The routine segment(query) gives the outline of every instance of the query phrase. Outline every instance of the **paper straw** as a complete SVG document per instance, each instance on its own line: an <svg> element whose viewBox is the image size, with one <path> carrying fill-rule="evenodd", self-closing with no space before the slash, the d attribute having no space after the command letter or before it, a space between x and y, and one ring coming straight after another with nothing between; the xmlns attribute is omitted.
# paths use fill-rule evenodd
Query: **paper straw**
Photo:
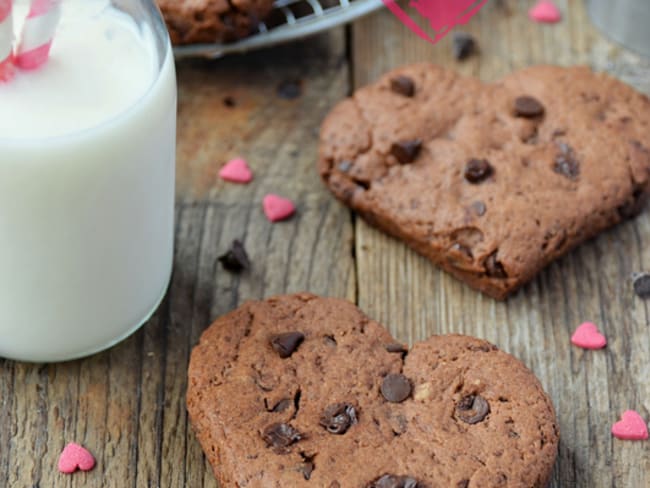
<svg viewBox="0 0 650 488"><path fill-rule="evenodd" d="M25 22L15 57L15 64L22 69L36 69L42 65L47 61L55 32L61 16L61 0L32 0L29 13Z"/></svg>
<svg viewBox="0 0 650 488"><path fill-rule="evenodd" d="M14 70L12 50L13 38L12 7L13 0L0 0L0 82L7 81L12 78Z"/></svg>

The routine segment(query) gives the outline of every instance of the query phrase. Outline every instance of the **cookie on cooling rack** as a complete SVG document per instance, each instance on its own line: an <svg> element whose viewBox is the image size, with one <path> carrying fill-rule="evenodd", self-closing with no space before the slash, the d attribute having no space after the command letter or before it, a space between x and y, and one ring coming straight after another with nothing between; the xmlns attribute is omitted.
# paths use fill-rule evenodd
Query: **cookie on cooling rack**
<svg viewBox="0 0 650 488"><path fill-rule="evenodd" d="M356 306L345 300L298 294L249 302L219 319L205 331L191 355L187 401L189 419L222 487L417 488L546 487L558 448L558 432L553 406L535 376L517 359L482 340L460 335L434 336L409 348L397 343L383 326L365 316Z"/></svg>
<svg viewBox="0 0 650 488"><path fill-rule="evenodd" d="M264 18L271 12L275 0L157 0L168 27L173 45L179 45L184 44L232 42L250 35Z"/></svg>

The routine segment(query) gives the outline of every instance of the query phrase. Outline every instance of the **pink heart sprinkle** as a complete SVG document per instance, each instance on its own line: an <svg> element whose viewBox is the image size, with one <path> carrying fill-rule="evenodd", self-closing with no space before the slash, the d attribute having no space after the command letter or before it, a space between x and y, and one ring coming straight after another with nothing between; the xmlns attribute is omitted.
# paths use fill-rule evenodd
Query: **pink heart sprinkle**
<svg viewBox="0 0 650 488"><path fill-rule="evenodd" d="M596 325L589 322L585 322L578 327L571 338L571 342L577 346L586 349L600 349L606 346L607 341L604 335L600 333Z"/></svg>
<svg viewBox="0 0 650 488"><path fill-rule="evenodd" d="M267 194L263 200L263 205L264 213L271 222L277 222L288 218L295 213L295 207L292 201L274 194Z"/></svg>
<svg viewBox="0 0 650 488"><path fill-rule="evenodd" d="M559 9L552 1L546 0L541 0L529 10L529 18L535 22L544 23L556 23L560 21L562 17Z"/></svg>
<svg viewBox="0 0 650 488"><path fill-rule="evenodd" d="M616 438L624 440L645 440L649 438L647 426L640 414L633 410L628 410L622 413L621 420L615 423L612 427L611 432Z"/></svg>
<svg viewBox="0 0 650 488"><path fill-rule="evenodd" d="M253 178L253 173L245 160L241 158L236 158L225 164L219 171L219 177L227 181L238 183L249 183Z"/></svg>
<svg viewBox="0 0 650 488"><path fill-rule="evenodd" d="M72 473L79 469L83 471L90 471L95 465L95 459L89 451L80 445L73 443L69 443L62 452L59 459L58 466L59 471L63 473Z"/></svg>

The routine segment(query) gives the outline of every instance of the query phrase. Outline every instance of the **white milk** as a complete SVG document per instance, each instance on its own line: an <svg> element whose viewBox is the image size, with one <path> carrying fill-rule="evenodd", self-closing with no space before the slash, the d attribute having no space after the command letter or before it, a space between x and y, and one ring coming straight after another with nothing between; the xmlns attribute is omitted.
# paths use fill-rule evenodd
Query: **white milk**
<svg viewBox="0 0 650 488"><path fill-rule="evenodd" d="M66 0L48 64L36 71L21 73L9 84L0 85L0 356L33 361L54 361L82 356L106 348L130 334L152 314L163 296L170 277L173 249L173 215L175 154L176 84L170 48L160 69L152 33L140 33L134 21L108 6L108 0ZM16 18L24 18L27 4L19 1L14 11Z"/></svg>

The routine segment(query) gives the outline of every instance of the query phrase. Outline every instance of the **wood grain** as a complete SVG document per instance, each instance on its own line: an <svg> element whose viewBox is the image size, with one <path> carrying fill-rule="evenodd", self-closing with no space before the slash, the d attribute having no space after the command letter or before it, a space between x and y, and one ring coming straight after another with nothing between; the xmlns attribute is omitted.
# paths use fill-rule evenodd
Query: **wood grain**
<svg viewBox="0 0 650 488"><path fill-rule="evenodd" d="M150 322L136 334L113 349L84 360L60 364L36 365L0 360L0 487L115 487L213 487L217 484L188 423L185 407L186 371L190 350L210 321L247 299L303 290L355 299L356 281L353 259L353 224L349 212L336 203L320 183L315 167L319 124L331 105L347 94L349 85L345 33L341 28L305 43L214 62L197 60L178 63L179 96L175 273L166 299ZM95 471L67 476L56 471L58 457L66 442L81 442L98 457ZM262 214L261 198L270 191L292 198L297 203L298 213L291 221L271 225ZM254 265L250 272L235 276L222 270L217 260L235 238L243 240ZM256 174L254 182L246 186L222 183L217 177L218 169L232 156L245 156ZM303 95L290 101L277 96L276 87L286 80L300 82ZM236 103L232 108L223 102L227 96Z"/></svg>
<svg viewBox="0 0 650 488"><path fill-rule="evenodd" d="M646 91L650 91L650 64L607 41L589 25L582 0L559 1L566 18L557 26L536 26L525 18L529 1L494 0L465 28L480 38L481 55L458 65L451 57L450 38L433 47L420 40L385 11L353 25L294 45L216 61L185 61L178 64L179 100L175 273L166 299L150 322L131 338L111 350L80 361L48 365L36 365L0 360L0 487L56 487L217 487L189 425L184 404L186 366L192 346L212 319L248 299L301 290L355 299L367 313L386 324L398 338L411 342L442 332L463 332L486 338L520 357L539 375L558 409L563 437L553 487L650 487L650 444L612 441L608 429L623 409L634 408L650 418L650 303L634 298L628 276L632 271L650 267L650 212L601 236L555 264L507 303L498 303L475 292L435 268L401 244L357 221L326 192L315 171L319 123L332 105L355 87L373 80L386 70L410 61L432 60L489 80L537 62L586 63L611 72ZM97 469L67 477L56 472L57 458L65 443L73 440L88 446L98 458ZM588 319L597 322L609 337L608 350L588 353L568 346L573 327ZM295 199L299 213L289 222L270 225L261 212L261 198L270 191ZM235 237L243 240L254 264L251 272L237 276L223 271L216 261ZM255 182L247 186L225 184L216 177L221 164L233 156L245 156L255 171ZM278 98L276 88L285 80L300 80L303 95L293 100Z"/></svg>
<svg viewBox="0 0 650 488"><path fill-rule="evenodd" d="M613 441L608 430L624 409L635 408L647 419L650 415L650 353L648 305L633 295L629 278L632 271L650 268L650 211L602 235L548 268L533 282L506 303L499 303L477 293L437 269L403 245L360 222L356 225L357 272L359 277L358 303L367 313L387 325L398 338L412 343L435 333L460 332L485 338L521 358L539 377L551 395L558 412L562 436L559 458L553 477L552 487L650 487L650 444ZM460 64L452 58L450 37L433 46L419 40L386 11L357 22L352 31L353 80L357 87L372 81L385 71L405 63L427 60L456 68L460 72L493 81L513 70L538 63L587 64L608 71L650 93L649 63L607 41L591 27L582 1L557 2L565 14L563 22L553 26L532 24L525 15L532 1L493 1L463 29L479 38L481 54ZM572 348L568 340L574 328L586 319L596 322L610 339L606 350L594 353Z"/></svg>

